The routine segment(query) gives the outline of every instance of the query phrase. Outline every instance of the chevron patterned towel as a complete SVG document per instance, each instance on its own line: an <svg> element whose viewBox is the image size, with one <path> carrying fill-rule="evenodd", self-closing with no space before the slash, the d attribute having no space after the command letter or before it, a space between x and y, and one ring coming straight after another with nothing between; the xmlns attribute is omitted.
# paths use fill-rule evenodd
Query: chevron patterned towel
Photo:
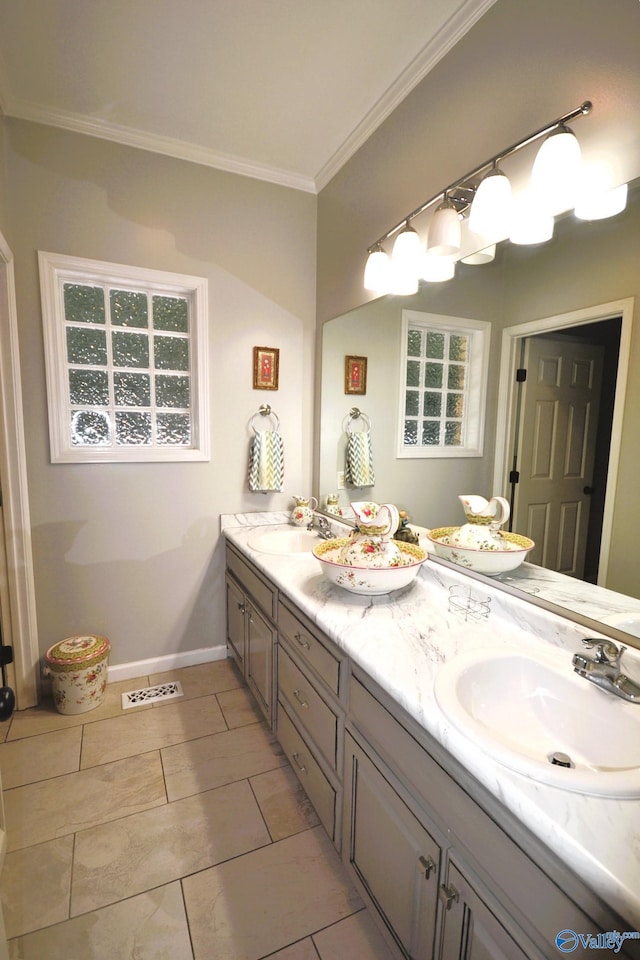
<svg viewBox="0 0 640 960"><path fill-rule="evenodd" d="M249 487L252 492L263 492L280 491L283 485L284 475L284 460L282 439L277 431L256 431L250 446L249 471L248 475Z"/></svg>
<svg viewBox="0 0 640 960"><path fill-rule="evenodd" d="M366 431L348 432L347 439L345 474L346 483L355 487L368 487L375 485L375 478L373 465L370 432Z"/></svg>

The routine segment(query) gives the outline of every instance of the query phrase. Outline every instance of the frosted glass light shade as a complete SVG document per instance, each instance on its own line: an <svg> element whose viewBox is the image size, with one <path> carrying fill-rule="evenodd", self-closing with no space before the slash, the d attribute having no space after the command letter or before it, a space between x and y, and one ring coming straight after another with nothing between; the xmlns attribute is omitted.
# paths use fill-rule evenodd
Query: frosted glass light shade
<svg viewBox="0 0 640 960"><path fill-rule="evenodd" d="M364 281L364 288L369 291L380 294L385 294L390 292L391 286L391 263L388 255L381 247L370 252L365 268Z"/></svg>
<svg viewBox="0 0 640 960"><path fill-rule="evenodd" d="M438 256L448 256L458 253L461 247L461 225L457 211L449 201L444 201L436 210L429 226L427 241L427 254Z"/></svg>
<svg viewBox="0 0 640 960"><path fill-rule="evenodd" d="M496 249L496 244L492 244L481 250L467 256L461 259L461 262L470 265L481 265L491 262L495 259Z"/></svg>
<svg viewBox="0 0 640 960"><path fill-rule="evenodd" d="M392 262L390 274L390 293L399 296L405 296L412 295L418 292L419 286L419 274L415 271L406 269L399 265Z"/></svg>
<svg viewBox="0 0 640 960"><path fill-rule="evenodd" d="M501 240L509 235L512 217L512 193L510 181L506 175L499 169L495 168L484 177L479 186L471 206L469 221L469 227L470 231L492 242Z"/></svg>
<svg viewBox="0 0 640 960"><path fill-rule="evenodd" d="M452 279L455 274L455 262L452 257L436 254L432 254L427 251L423 258L422 275L422 279L429 282L443 282Z"/></svg>
<svg viewBox="0 0 640 960"><path fill-rule="evenodd" d="M391 292L397 295L410 295L417 292L424 250L423 245L416 231L408 223L397 236L393 247L391 259Z"/></svg>
<svg viewBox="0 0 640 960"><path fill-rule="evenodd" d="M392 251L392 264L403 271L413 271L418 276L422 257L424 250L422 243L416 231L407 224L397 236Z"/></svg>
<svg viewBox="0 0 640 960"><path fill-rule="evenodd" d="M618 214L626 207L628 191L628 184L623 184L617 187L604 191L598 191L591 193L586 193L579 198L576 204L575 213L577 218L585 220L595 220L604 219Z"/></svg>
<svg viewBox="0 0 640 960"><path fill-rule="evenodd" d="M545 209L536 202L536 197L529 191L514 204L514 213L510 237L511 242L518 245L531 245L543 243L551 239L554 229L554 218L546 213Z"/></svg>
<svg viewBox="0 0 640 960"><path fill-rule="evenodd" d="M580 181L582 161L580 146L573 132L566 125L561 125L544 140L537 153L531 172L531 188L539 204L543 206L547 214L553 216L570 208L574 205L577 191Z"/></svg>

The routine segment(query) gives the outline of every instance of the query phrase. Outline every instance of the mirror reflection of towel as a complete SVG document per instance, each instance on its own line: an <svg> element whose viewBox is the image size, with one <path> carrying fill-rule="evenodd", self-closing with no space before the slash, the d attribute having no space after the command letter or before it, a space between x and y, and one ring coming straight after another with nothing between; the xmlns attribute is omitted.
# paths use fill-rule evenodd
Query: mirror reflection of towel
<svg viewBox="0 0 640 960"><path fill-rule="evenodd" d="M345 473L345 482L351 486L358 487L367 487L375 485L375 478L373 465L370 432L366 431L348 432L347 439Z"/></svg>
<svg viewBox="0 0 640 960"><path fill-rule="evenodd" d="M249 487L252 492L260 492L264 493L282 490L284 475L284 459L282 438L277 431L256 431L250 445L249 470L248 477Z"/></svg>

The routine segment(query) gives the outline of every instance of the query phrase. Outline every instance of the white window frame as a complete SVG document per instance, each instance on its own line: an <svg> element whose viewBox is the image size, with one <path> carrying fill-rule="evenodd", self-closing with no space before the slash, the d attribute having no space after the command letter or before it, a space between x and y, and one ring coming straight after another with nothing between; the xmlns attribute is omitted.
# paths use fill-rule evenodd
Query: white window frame
<svg viewBox="0 0 640 960"><path fill-rule="evenodd" d="M483 455L483 449L491 324L486 321L433 314L415 311L402 310L401 343L400 389L398 409L396 456L400 459L431 458L464 458L479 457ZM431 331L464 334L470 338L469 380L466 392L467 400L463 416L464 432L464 443L460 446L404 444L404 431L406 396L406 373L408 357L407 350L408 330L416 327Z"/></svg>
<svg viewBox="0 0 640 960"><path fill-rule="evenodd" d="M204 278L39 251L40 278L48 401L51 463L60 463L206 461L210 459L209 436L208 315L207 279ZM179 296L188 300L189 327L191 443L187 444L112 444L108 446L72 444L69 387L69 364L67 359L64 302L64 286L68 283L87 285L111 285L133 290L146 290L154 295ZM110 364L107 368L111 379L112 368Z"/></svg>

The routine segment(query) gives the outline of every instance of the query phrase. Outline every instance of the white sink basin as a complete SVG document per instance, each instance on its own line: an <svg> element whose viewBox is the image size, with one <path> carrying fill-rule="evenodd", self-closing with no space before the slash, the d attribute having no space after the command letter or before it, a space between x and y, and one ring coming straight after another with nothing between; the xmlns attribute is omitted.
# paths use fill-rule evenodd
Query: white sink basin
<svg viewBox="0 0 640 960"><path fill-rule="evenodd" d="M583 794L613 797L640 797L640 705L630 703L599 689L573 672L570 653L552 650L533 653L502 649L484 650L462 655L447 663L438 674L434 690L438 704L449 721L479 747L505 766L532 779ZM556 753L568 755L572 767L554 765L549 758Z"/></svg>
<svg viewBox="0 0 640 960"><path fill-rule="evenodd" d="M249 547L259 552L282 555L304 553L310 553L314 546L322 542L317 533L309 531L304 528L281 528L277 529L262 529L253 534L247 541Z"/></svg>

